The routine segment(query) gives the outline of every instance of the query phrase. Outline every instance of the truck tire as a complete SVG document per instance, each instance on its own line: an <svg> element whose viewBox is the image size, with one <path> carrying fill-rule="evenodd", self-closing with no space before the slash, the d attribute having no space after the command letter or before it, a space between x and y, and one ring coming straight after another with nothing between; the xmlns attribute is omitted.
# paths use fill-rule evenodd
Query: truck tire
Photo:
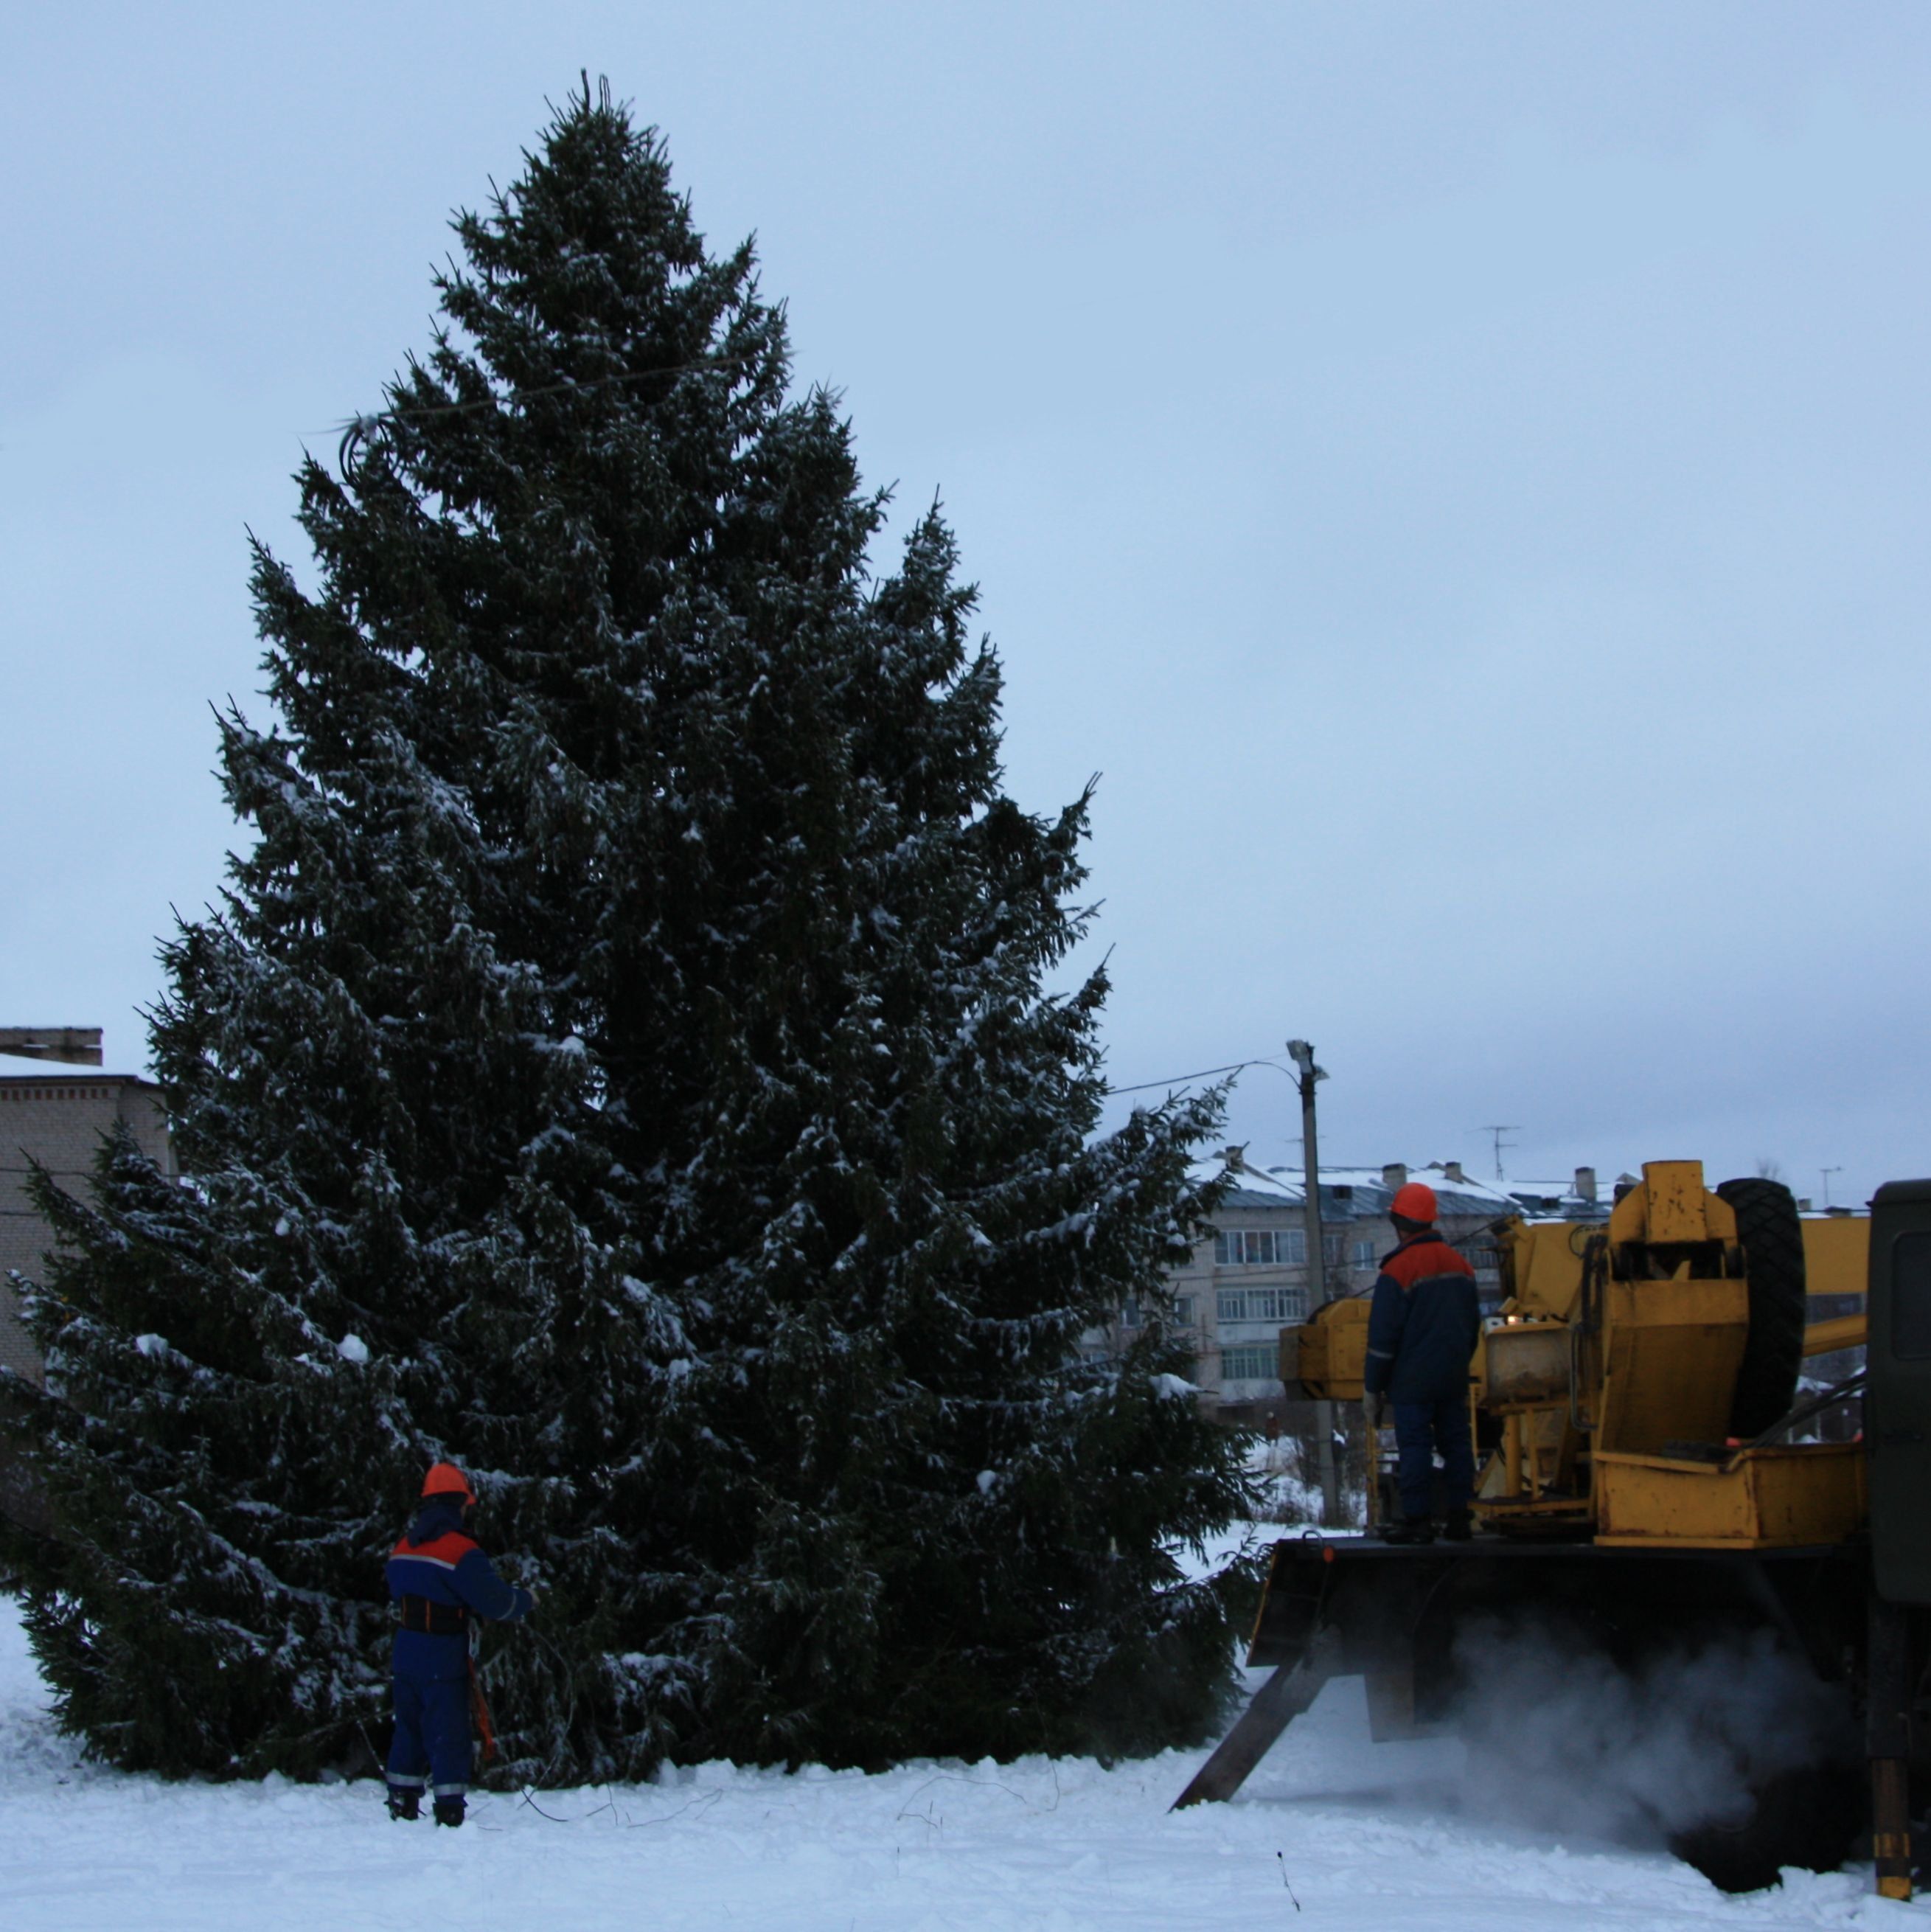
<svg viewBox="0 0 1931 1932"><path fill-rule="evenodd" d="M1672 1835L1669 1850L1727 1893L1753 1892L1776 1885L1786 1866L1824 1872L1839 1869L1852 1851L1866 1816L1861 1766L1850 1761L1797 1767L1774 1775L1751 1792L1749 1810L1732 1824L1704 1826Z"/></svg>
<svg viewBox="0 0 1931 1932"><path fill-rule="evenodd" d="M1738 1376L1729 1426L1730 1435L1747 1441L1768 1429L1789 1412L1795 1397L1802 1361L1807 1312L1805 1269L1801 1227L1795 1201L1788 1187L1774 1180L1750 1178L1725 1181L1715 1191L1735 1212L1748 1286L1749 1328Z"/></svg>

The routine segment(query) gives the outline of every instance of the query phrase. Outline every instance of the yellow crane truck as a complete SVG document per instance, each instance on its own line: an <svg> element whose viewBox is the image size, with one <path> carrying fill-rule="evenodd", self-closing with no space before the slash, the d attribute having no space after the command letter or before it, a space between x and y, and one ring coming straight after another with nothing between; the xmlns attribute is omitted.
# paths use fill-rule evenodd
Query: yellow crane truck
<svg viewBox="0 0 1931 1932"><path fill-rule="evenodd" d="M1474 1540L1411 1547L1375 1540L1371 1523L1384 1478L1371 1469L1369 1536L1289 1538L1276 1546L1247 1660L1273 1672L1177 1804L1228 1798L1330 1676L1365 1677L1372 1733L1378 1742L1451 1730L1472 1670L1506 1670L1507 1658L1457 1640L1528 1614L1589 1640L1632 1670L1665 1648L1738 1637L1775 1647L1827 1686L1861 1719L1864 1764L1837 1757L1788 1769L1738 1798L1729 1822L1682 1834L1674 1848L1728 1890L1756 1889L1789 1864L1831 1869L1868 1833L1881 1893L1910 1897L1912 1790L1931 1794L1931 1760L1916 1748L1915 1715L1931 1661L1931 1180L1881 1187L1868 1220L1802 1222L1787 1189L1755 1178L1708 1188L1699 1162L1651 1162L1602 1224L1505 1222L1498 1230L1505 1298L1471 1365L1478 1469ZM1319 1400L1360 1398L1368 1304L1332 1300L1281 1337L1283 1382ZM1865 1344L1865 1369L1798 1401L1804 1360ZM1808 1323L1810 1288L1865 1289L1862 1312ZM1849 1441L1790 1441L1792 1432L1828 1410L1851 1410Z"/></svg>

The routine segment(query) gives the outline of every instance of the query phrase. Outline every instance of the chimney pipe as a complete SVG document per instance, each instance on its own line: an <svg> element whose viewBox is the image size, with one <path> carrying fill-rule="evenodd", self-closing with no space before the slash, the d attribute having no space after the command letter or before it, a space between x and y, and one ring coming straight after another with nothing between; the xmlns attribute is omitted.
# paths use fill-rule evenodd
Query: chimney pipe
<svg viewBox="0 0 1931 1932"><path fill-rule="evenodd" d="M1591 1166L1579 1166L1575 1170L1574 1183L1575 1193L1579 1199L1594 1204L1597 1200L1597 1186L1596 1170Z"/></svg>

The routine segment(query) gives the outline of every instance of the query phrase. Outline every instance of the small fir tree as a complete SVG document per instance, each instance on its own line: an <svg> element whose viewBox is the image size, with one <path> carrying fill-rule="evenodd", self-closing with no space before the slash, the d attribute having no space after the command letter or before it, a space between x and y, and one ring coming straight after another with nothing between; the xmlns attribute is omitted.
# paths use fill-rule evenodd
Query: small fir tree
<svg viewBox="0 0 1931 1932"><path fill-rule="evenodd" d="M919 519L892 575L868 570L883 501L864 491L833 398L791 398L783 313L759 299L750 248L709 255L655 137L586 88L486 215L462 215L432 348L299 486L316 588L258 548L253 583L275 727L221 720L223 788L254 836L219 910L168 943L152 1040L187 1186L166 1182L125 1137L106 1144L90 1200L37 1183L61 1246L31 1305L49 1388L9 1381L4 1405L59 1533L12 1538L35 1643L68 1720L115 1762L175 1771L308 1772L380 1745L388 1628L380 1564L424 1466L449 1454L478 1481L487 1541L544 1594L533 1626L487 1644L484 1662L512 1780L639 1776L665 1756L878 1764L905 1754L1144 1750L1202 1736L1228 1680L1233 1574L1190 1582L1175 1559L1246 1506L1239 1442L1202 1418L1160 1286L1218 1197L1189 1178L1189 1153L1218 1120L1219 1094L1143 1110L1100 1136L1102 971L1064 995L1045 988L1087 923L1076 902L1088 798L1041 820L1001 791L997 674L937 512ZM1153 1312L1122 1360L1086 1360L1079 1340L1128 1298Z"/></svg>

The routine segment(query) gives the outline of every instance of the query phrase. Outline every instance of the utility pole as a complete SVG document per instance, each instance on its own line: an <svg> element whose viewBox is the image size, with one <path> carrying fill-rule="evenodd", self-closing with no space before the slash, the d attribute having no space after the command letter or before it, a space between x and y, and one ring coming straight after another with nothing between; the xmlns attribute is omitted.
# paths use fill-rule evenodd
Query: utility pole
<svg viewBox="0 0 1931 1932"><path fill-rule="evenodd" d="M1303 1178L1309 1313L1326 1300L1324 1244L1319 1196L1315 1088L1328 1076L1315 1064L1312 1045L1303 1040L1287 1042L1287 1052L1299 1070L1297 1081L1301 1100ZM1318 1460L1322 1492L1324 1526L1339 1527L1342 1512L1339 1467L1335 1447L1336 1407L1332 1400L1317 1402Z"/></svg>

